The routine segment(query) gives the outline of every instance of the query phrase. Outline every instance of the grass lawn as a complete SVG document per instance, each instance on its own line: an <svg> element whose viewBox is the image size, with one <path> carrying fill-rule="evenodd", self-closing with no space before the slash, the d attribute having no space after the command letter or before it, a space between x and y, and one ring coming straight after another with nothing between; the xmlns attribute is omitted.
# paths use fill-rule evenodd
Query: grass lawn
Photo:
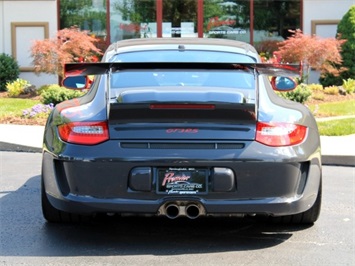
<svg viewBox="0 0 355 266"><path fill-rule="evenodd" d="M347 119L342 119L326 121L321 122L317 122L320 135L325 136L341 136L346 135L355 134L355 118L349 118Z"/></svg>
<svg viewBox="0 0 355 266"><path fill-rule="evenodd" d="M349 101L333 102L328 102L316 104L309 104L308 106L309 108L316 117L325 117L338 116L355 115L355 100L347 100Z"/></svg>
<svg viewBox="0 0 355 266"><path fill-rule="evenodd" d="M27 98L28 99L14 98L0 97L0 123L34 124L45 125L45 118L38 118L24 119L22 118L23 110L31 108L35 105L40 103L40 100ZM316 117L325 117L338 116L355 115L355 100L351 99L346 101L317 103L318 104L307 104L308 108L313 112ZM343 119L317 122L320 134L324 136L337 136L355 134L355 118L351 118L347 119Z"/></svg>
<svg viewBox="0 0 355 266"><path fill-rule="evenodd" d="M0 98L0 119L11 116L16 117L21 117L22 115L23 110L28 109L41 102L38 100L29 99L11 98Z"/></svg>
<svg viewBox="0 0 355 266"><path fill-rule="evenodd" d="M342 101L327 102L315 104L307 104L308 107L316 117L323 117L344 116L355 115L355 100L351 99L352 100ZM317 122L320 134L320 135L325 136L341 136L346 135L355 134L355 118L351 118L347 119L342 119Z"/></svg>

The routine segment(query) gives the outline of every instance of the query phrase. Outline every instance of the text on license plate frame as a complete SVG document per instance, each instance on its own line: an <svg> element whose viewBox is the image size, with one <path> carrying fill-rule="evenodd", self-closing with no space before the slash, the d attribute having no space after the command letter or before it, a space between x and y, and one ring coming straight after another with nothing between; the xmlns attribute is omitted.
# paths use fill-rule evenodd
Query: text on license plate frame
<svg viewBox="0 0 355 266"><path fill-rule="evenodd" d="M170 194L184 195L205 194L207 193L207 181L208 173L207 169L203 168L193 168L187 167L177 168L171 167L169 168L159 168L157 172L158 173L157 180L157 193Z"/></svg>

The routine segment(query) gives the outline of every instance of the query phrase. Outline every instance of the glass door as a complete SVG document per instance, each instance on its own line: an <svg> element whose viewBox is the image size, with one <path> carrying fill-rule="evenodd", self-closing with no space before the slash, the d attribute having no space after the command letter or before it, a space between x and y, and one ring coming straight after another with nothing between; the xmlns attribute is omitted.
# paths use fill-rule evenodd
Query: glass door
<svg viewBox="0 0 355 266"><path fill-rule="evenodd" d="M133 38L148 38L163 37L167 38L176 37L203 37L203 6L205 1L216 1L214 0L109 0L109 12L110 10L109 22L110 42Z"/></svg>
<svg viewBox="0 0 355 266"><path fill-rule="evenodd" d="M162 0L162 37L198 37L198 26L197 28L198 14L197 10L198 8L198 0Z"/></svg>
<svg viewBox="0 0 355 266"><path fill-rule="evenodd" d="M110 17L109 15L110 23L110 42L112 43L120 40L136 38L152 38L157 37L156 4L156 0L110 0Z"/></svg>

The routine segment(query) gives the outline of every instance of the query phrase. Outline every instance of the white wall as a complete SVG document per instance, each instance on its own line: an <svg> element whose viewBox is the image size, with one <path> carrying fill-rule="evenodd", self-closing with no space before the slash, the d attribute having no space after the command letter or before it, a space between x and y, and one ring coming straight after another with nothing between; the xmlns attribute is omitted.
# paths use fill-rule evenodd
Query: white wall
<svg viewBox="0 0 355 266"><path fill-rule="evenodd" d="M11 37L11 23L15 22L18 23L29 23L46 22L49 26L49 37L53 37L56 33L57 29L57 4L56 0L23 1L13 0L0 0L0 53L5 53L13 56L13 45ZM20 77L27 80L32 84L38 86L46 84L57 83L57 76L53 75L42 74L38 76L31 72L21 72ZM26 41L26 43L17 42L17 49L18 56L23 56L27 51L29 55L28 48L32 45ZM31 33L31 28L27 28L26 35ZM28 41L32 38L29 36L22 36ZM30 56L28 56L27 61L31 62Z"/></svg>
<svg viewBox="0 0 355 266"><path fill-rule="evenodd" d="M3 1L0 1L0 53L3 53L4 49L4 44L5 40L4 35L4 25L3 21L4 15L4 11L3 7L4 3Z"/></svg>
<svg viewBox="0 0 355 266"><path fill-rule="evenodd" d="M315 34L320 37L327 38L336 36L337 29L337 25L336 21L340 21L345 14L347 13L351 6L355 4L355 0L304 0L303 17L303 32L306 34ZM310 83L318 83L320 75L318 71L311 71L308 81ZM313 20L316 24L312 31L312 22Z"/></svg>
<svg viewBox="0 0 355 266"><path fill-rule="evenodd" d="M303 32L306 34L311 34L311 21L340 20L350 8L351 6L355 4L355 0L304 0L303 17ZM336 24L331 25L319 25L316 34L325 37L335 37L337 28ZM329 36L323 36L327 34Z"/></svg>
<svg viewBox="0 0 355 266"><path fill-rule="evenodd" d="M40 0L36 1L24 0L0 0L0 53L6 53L12 55L11 26L11 22L49 22L49 37L54 36L57 30L57 0ZM303 0L304 2L303 32L306 34L312 34L311 21L340 20L350 7L355 4L355 0ZM30 72L22 72L20 77L26 79L32 84L38 86L53 83L57 83L57 77L53 75L42 74L38 76ZM336 32L336 25L323 25L321 24L316 27L316 34L323 37L328 37L335 36ZM29 47L28 43L23 46L25 47Z"/></svg>

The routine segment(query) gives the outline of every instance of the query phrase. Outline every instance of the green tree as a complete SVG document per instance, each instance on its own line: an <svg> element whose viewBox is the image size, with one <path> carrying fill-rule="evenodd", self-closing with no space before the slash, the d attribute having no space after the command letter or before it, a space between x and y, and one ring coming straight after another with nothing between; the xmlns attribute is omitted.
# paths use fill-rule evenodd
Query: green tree
<svg viewBox="0 0 355 266"><path fill-rule="evenodd" d="M355 4L349 10L343 17L338 25L337 30L337 35L339 39L346 40L346 42L342 44L341 49L341 55L344 63L335 65L338 69L345 68L339 75L335 75L331 73L325 75L321 77L320 81L323 86L338 85L342 85L343 80L351 79L355 79Z"/></svg>
<svg viewBox="0 0 355 266"><path fill-rule="evenodd" d="M0 91L6 91L6 87L7 83L14 81L17 79L20 73L19 68L18 62L10 55L4 54L6 53L1 53L0 56Z"/></svg>

